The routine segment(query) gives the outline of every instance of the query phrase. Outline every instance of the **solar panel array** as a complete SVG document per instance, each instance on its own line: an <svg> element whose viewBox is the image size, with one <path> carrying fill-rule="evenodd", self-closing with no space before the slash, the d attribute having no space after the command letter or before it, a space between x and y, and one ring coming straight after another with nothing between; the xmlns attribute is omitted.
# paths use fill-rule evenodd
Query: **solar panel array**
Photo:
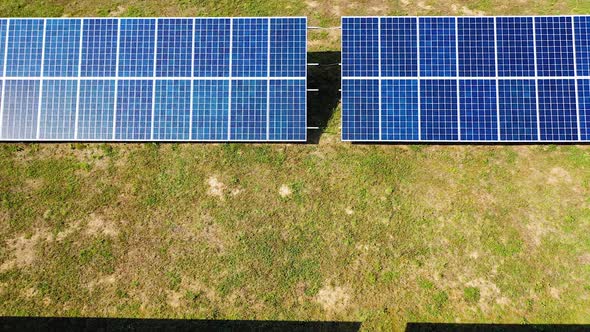
<svg viewBox="0 0 590 332"><path fill-rule="evenodd" d="M442 141L487 142L500 141L515 142L590 141L590 16L559 16L552 17L346 17L342 19L342 139L348 141Z"/></svg>
<svg viewBox="0 0 590 332"><path fill-rule="evenodd" d="M184 18L0 19L0 140L127 141L306 141L306 48L307 18Z"/></svg>

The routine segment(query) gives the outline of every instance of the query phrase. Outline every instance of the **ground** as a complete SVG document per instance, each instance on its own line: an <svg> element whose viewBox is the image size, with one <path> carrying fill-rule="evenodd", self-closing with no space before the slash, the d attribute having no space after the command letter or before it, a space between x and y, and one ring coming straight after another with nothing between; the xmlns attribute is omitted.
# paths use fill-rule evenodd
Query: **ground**
<svg viewBox="0 0 590 332"><path fill-rule="evenodd" d="M573 145L353 145L339 141L338 65L310 69L310 87L319 87L322 93L310 96L309 124L323 129L310 132L310 144L0 144L0 315L209 318L214 319L304 320L360 321L364 330L403 330L407 322L590 323L590 147ZM470 15L590 13L588 1L541 0L463 1L309 1L157 0L103 1L1 0L0 16L200 16L308 15L312 26L337 26L341 15ZM339 30L310 31L310 62L339 63Z"/></svg>

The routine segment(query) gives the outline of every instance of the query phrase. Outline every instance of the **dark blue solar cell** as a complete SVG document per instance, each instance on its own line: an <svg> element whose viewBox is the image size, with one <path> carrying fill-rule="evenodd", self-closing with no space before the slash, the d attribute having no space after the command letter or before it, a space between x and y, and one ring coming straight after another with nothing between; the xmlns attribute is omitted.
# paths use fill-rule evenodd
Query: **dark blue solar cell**
<svg viewBox="0 0 590 332"><path fill-rule="evenodd" d="M121 26L119 48L119 76L124 77L152 77L154 73L155 19L121 19L120 26Z"/></svg>
<svg viewBox="0 0 590 332"><path fill-rule="evenodd" d="M381 116L382 130L382 140L391 140L395 141L408 140L417 140L419 139L418 80L383 80L381 88L382 108Z"/></svg>
<svg viewBox="0 0 590 332"><path fill-rule="evenodd" d="M81 76L86 77L116 77L118 25L118 19L85 19L83 24L82 47Z"/></svg>
<svg viewBox="0 0 590 332"><path fill-rule="evenodd" d="M574 17L575 35L576 65L577 63L577 74L580 76L590 76L590 17L586 16L578 16Z"/></svg>
<svg viewBox="0 0 590 332"><path fill-rule="evenodd" d="M229 81L225 80L195 80L193 83L193 105L192 128L192 139L199 140L229 140L228 132L229 94Z"/></svg>
<svg viewBox="0 0 590 332"><path fill-rule="evenodd" d="M156 82L153 136L153 140L188 140L190 136L191 94L191 81L187 80L158 80Z"/></svg>
<svg viewBox="0 0 590 332"><path fill-rule="evenodd" d="M270 99L269 122L269 140L280 141L304 141L306 138L306 82L303 80L270 80Z"/></svg>
<svg viewBox="0 0 590 332"><path fill-rule="evenodd" d="M195 20L194 43L194 77L228 77L230 65L230 19L204 19L198 18Z"/></svg>
<svg viewBox="0 0 590 332"><path fill-rule="evenodd" d="M158 39L157 54L156 75L159 77L190 77L192 68L192 50L193 28L193 19L158 19Z"/></svg>
<svg viewBox="0 0 590 332"><path fill-rule="evenodd" d="M39 131L39 139L49 139L70 140L75 138L76 113L77 91L77 80L44 80L42 87L41 106L40 110Z"/></svg>
<svg viewBox="0 0 590 332"><path fill-rule="evenodd" d="M504 77L513 76L511 77L535 76L535 47L534 42L533 17L496 17L497 33L497 46L498 68L498 75Z"/></svg>
<svg viewBox="0 0 590 332"><path fill-rule="evenodd" d="M467 77L492 77L496 76L495 65L495 29L494 18L490 17L464 17L458 19L458 35L459 75Z"/></svg>
<svg viewBox="0 0 590 332"><path fill-rule="evenodd" d="M268 30L270 21L266 18L235 18L233 22L232 64L232 77L268 77L268 41L269 35Z"/></svg>
<svg viewBox="0 0 590 332"><path fill-rule="evenodd" d="M580 136L581 140L586 141L590 141L590 79L578 79L579 112L580 132Z"/></svg>
<svg viewBox="0 0 590 332"><path fill-rule="evenodd" d="M2 122L2 139L15 139L28 140L37 138L37 121L39 100L40 88L40 80L6 80L4 88Z"/></svg>
<svg viewBox="0 0 590 332"><path fill-rule="evenodd" d="M379 77L379 19L365 17L358 18L346 17L342 19L342 66L343 76L350 77Z"/></svg>
<svg viewBox="0 0 590 332"><path fill-rule="evenodd" d="M43 76L48 77L77 77L79 73L81 20L77 19L48 19L46 23L44 61Z"/></svg>
<svg viewBox="0 0 590 332"><path fill-rule="evenodd" d="M77 138L84 140L108 140L113 139L113 124L115 100L115 86L116 82L113 80L80 80L79 114Z"/></svg>
<svg viewBox="0 0 590 332"><path fill-rule="evenodd" d="M456 33L455 18L449 17L423 17L419 18L420 40L420 72L422 77L449 77L456 76L457 57L456 50Z"/></svg>
<svg viewBox="0 0 590 332"><path fill-rule="evenodd" d="M29 77L40 76L41 72L41 63L43 47L43 41L44 21L40 19L11 19L8 34L8 46L6 64L6 76Z"/></svg>
<svg viewBox="0 0 590 332"><path fill-rule="evenodd" d="M379 80L343 80L342 85L342 139L346 141L375 141L380 139L379 130Z"/></svg>
<svg viewBox="0 0 590 332"><path fill-rule="evenodd" d="M231 132L230 139L235 140L239 140L258 141L267 139L267 80L232 80L231 110Z"/></svg>
<svg viewBox="0 0 590 332"><path fill-rule="evenodd" d="M5 53L6 37L7 32L8 20L2 19L0 19L0 76L4 76L4 57Z"/></svg>
<svg viewBox="0 0 590 332"><path fill-rule="evenodd" d="M441 141L439 140L449 141L458 140L458 119L457 96L457 80L421 80L420 83L421 112L420 116L421 126L421 134L422 140L433 141Z"/></svg>
<svg viewBox="0 0 590 332"><path fill-rule="evenodd" d="M306 38L307 24L305 18L271 18L270 43L270 77L305 77L306 73Z"/></svg>
<svg viewBox="0 0 590 332"><path fill-rule="evenodd" d="M151 138L152 116L153 81L149 80L122 80L118 82L115 139L124 140L148 140Z"/></svg>
<svg viewBox="0 0 590 332"><path fill-rule="evenodd" d="M497 120L498 116L496 100L496 80L460 80L460 118L461 140L470 141L493 141L498 140L498 124Z"/></svg>
<svg viewBox="0 0 590 332"><path fill-rule="evenodd" d="M578 140L577 113L575 90L575 80L571 79L548 79L538 81L539 97L539 116L540 122L541 140L548 141Z"/></svg>
<svg viewBox="0 0 590 332"><path fill-rule="evenodd" d="M571 17L535 17L535 24L537 61L537 72L538 76L574 76L573 35Z"/></svg>
<svg viewBox="0 0 590 332"><path fill-rule="evenodd" d="M500 122L500 139L503 141L534 141L538 140L537 112L536 101L536 84L534 80L499 80L499 100Z"/></svg>
<svg viewBox="0 0 590 332"><path fill-rule="evenodd" d="M381 19L381 77L414 77L418 75L417 70L417 56L418 52L417 45L417 18L405 18L399 17L393 18L385 17Z"/></svg>

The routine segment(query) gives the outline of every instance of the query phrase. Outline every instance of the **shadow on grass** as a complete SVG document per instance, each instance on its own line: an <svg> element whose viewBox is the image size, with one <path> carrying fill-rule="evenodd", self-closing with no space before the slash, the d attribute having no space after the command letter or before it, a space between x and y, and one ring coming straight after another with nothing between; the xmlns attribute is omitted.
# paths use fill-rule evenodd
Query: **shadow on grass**
<svg viewBox="0 0 590 332"><path fill-rule="evenodd" d="M116 318L78 318L56 317L0 317L0 330L5 331L337 331L348 332L359 331L361 323L357 322L325 322L275 321L251 321L229 320L195 320L173 319L138 319Z"/></svg>
<svg viewBox="0 0 590 332"><path fill-rule="evenodd" d="M510 332L556 331L560 332L581 331L590 331L590 325L549 324L467 324L445 323L407 323L405 332L448 332L452 331L467 332L475 331L492 332L501 332L505 331Z"/></svg>
<svg viewBox="0 0 590 332"><path fill-rule="evenodd" d="M315 144L319 143L322 134L326 129L327 125L340 101L341 71L339 64L341 60L341 52L335 51L328 51L324 52L308 52L308 63L318 63L320 66L308 66L308 88L313 89L319 89L319 92L308 92L308 104L307 111L308 119L307 124L311 127L319 127L319 130L313 129L308 131L308 143Z"/></svg>

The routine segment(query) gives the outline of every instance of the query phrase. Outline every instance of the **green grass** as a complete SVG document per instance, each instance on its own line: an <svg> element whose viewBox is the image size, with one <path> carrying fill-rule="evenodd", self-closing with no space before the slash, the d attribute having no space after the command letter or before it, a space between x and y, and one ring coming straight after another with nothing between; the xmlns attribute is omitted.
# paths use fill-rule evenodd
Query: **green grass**
<svg viewBox="0 0 590 332"><path fill-rule="evenodd" d="M313 145L210 144L0 144L0 290L0 315L82 316L361 321L365 330L403 330L407 322L590 323L590 240L590 149L585 146L522 146L352 145L339 142L338 66L310 69L310 84L323 90L319 96L310 96L309 123L324 128L321 134L311 132ZM366 1L354 8L347 2L211 1L162 1L92 2L87 0L68 3L59 1L1 2L1 16L67 16L308 15L311 25L338 25L339 15L393 13L454 15L471 9L492 14L520 14L588 12L583 1L485 1L425 2L406 6L401 2ZM310 31L310 59L323 63L339 62L339 34ZM290 193L280 195L284 186Z"/></svg>

